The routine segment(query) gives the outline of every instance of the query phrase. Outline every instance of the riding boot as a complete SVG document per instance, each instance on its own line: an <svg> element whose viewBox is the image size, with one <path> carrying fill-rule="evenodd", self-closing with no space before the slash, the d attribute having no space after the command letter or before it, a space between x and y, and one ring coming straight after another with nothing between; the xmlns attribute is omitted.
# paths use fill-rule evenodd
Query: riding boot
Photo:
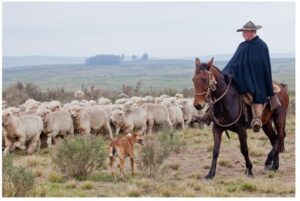
<svg viewBox="0 0 300 201"><path fill-rule="evenodd" d="M253 117L251 124L253 131L254 132L259 132L260 128L261 128L262 124L261 118L263 109L263 104L251 104L252 115Z"/></svg>

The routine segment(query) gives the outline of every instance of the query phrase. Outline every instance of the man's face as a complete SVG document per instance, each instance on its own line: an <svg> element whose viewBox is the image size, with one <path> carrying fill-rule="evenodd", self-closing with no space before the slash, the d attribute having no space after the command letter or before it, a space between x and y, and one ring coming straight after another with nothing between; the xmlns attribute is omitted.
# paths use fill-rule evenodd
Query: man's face
<svg viewBox="0 0 300 201"><path fill-rule="evenodd" d="M247 30L243 31L243 38L247 41L251 40L253 38L254 32L250 30Z"/></svg>

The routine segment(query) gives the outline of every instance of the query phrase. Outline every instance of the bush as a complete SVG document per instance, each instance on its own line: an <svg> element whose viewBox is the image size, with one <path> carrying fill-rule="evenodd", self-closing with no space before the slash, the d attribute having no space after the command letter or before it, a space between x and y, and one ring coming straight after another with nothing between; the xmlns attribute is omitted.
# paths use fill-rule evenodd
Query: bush
<svg viewBox="0 0 300 201"><path fill-rule="evenodd" d="M178 151L183 143L182 142L177 135L174 136L171 132L167 131L162 132L155 136L153 135L149 135L144 138L144 144L142 148L141 160L142 164L142 168L147 169L148 169L149 173L148 176L150 177L154 177L156 172L157 172L159 167L170 154L173 151Z"/></svg>
<svg viewBox="0 0 300 201"><path fill-rule="evenodd" d="M48 177L48 180L52 183L63 183L64 181L64 177L63 176L53 172L54 173L50 173Z"/></svg>
<svg viewBox="0 0 300 201"><path fill-rule="evenodd" d="M12 162L13 158L12 155L8 155L10 156L5 156L3 159L3 196L7 197L11 196L16 197L23 197L27 195L33 189L34 185L35 176L34 176L33 172L28 170L23 167L14 167Z"/></svg>
<svg viewBox="0 0 300 201"><path fill-rule="evenodd" d="M99 137L93 137L77 136L73 138L66 140L57 147L51 154L53 162L58 166L63 173L70 177L85 178L91 173L102 166L106 158L106 153L105 144L103 138Z"/></svg>

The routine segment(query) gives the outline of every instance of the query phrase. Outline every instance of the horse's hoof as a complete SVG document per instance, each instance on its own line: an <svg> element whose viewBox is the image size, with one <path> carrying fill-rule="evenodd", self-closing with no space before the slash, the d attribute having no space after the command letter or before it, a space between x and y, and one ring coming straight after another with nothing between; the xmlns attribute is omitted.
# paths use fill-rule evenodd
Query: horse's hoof
<svg viewBox="0 0 300 201"><path fill-rule="evenodd" d="M245 172L246 176L249 178L253 178L254 176L252 172L252 171L247 169Z"/></svg>
<svg viewBox="0 0 300 201"><path fill-rule="evenodd" d="M212 180L213 178L213 176L209 174L205 176L204 179L207 180Z"/></svg>
<svg viewBox="0 0 300 201"><path fill-rule="evenodd" d="M254 176L252 172L250 173L248 173L246 174L248 178L253 178Z"/></svg>
<svg viewBox="0 0 300 201"><path fill-rule="evenodd" d="M266 160L265 164L265 168L267 166L272 166L273 164L273 160Z"/></svg>
<svg viewBox="0 0 300 201"><path fill-rule="evenodd" d="M266 171L276 171L278 168L279 167L275 168L277 167L272 164L269 165L266 165L265 168Z"/></svg>

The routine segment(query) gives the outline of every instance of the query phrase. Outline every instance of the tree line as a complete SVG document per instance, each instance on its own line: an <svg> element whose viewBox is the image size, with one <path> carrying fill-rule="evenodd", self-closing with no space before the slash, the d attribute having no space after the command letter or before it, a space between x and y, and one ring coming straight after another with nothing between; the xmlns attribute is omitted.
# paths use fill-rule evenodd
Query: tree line
<svg viewBox="0 0 300 201"><path fill-rule="evenodd" d="M90 57L89 57L85 60L85 64L89 66L101 66L114 65L119 64L125 61L125 56L124 54L120 55L106 55L100 54L102 55L97 55ZM133 62L140 61L146 61L150 58L149 57L147 53L145 53L140 57L136 56L138 55L133 55L132 54L131 59Z"/></svg>

